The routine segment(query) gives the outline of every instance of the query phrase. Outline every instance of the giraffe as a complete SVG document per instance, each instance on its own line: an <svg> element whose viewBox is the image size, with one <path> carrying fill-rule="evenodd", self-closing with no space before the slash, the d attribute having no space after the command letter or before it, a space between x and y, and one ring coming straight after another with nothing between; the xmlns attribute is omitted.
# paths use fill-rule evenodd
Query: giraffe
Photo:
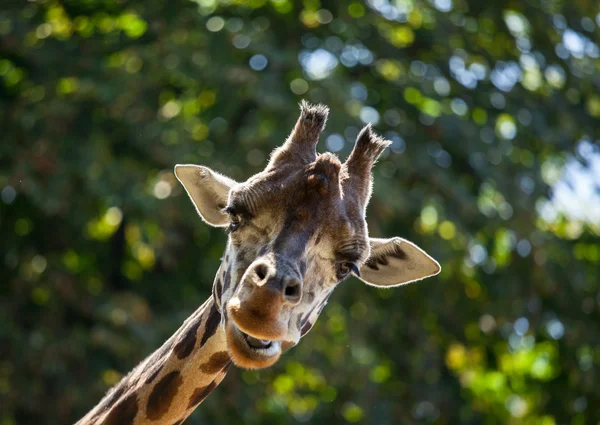
<svg viewBox="0 0 600 425"><path fill-rule="evenodd" d="M284 351L294 346L310 331L335 287L352 274L367 284L379 287L394 287L438 274L442 268L436 261L413 243L399 237L380 239L369 237L366 221L366 208L372 192L372 166L390 142L376 135L369 125L362 129L347 160L343 163L332 153L316 154L316 145L325 125L329 110L326 106L309 104L303 101L300 105L300 116L285 143L273 152L265 169L241 184L206 167L194 165L176 165L175 172L202 220L210 225L224 228L228 234L227 245L208 300L188 318L176 333L125 377L76 425L180 425L221 382L232 365L248 369L260 369L273 365Z"/></svg>

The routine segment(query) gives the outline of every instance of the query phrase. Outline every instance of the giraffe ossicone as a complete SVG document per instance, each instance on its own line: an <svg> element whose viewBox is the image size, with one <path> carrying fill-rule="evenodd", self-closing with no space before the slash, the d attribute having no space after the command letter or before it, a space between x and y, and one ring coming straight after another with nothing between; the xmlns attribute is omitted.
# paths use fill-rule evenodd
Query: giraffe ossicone
<svg viewBox="0 0 600 425"><path fill-rule="evenodd" d="M348 159L343 163L332 153L317 154L316 145L327 120L328 107L301 102L300 117L286 142L274 151L265 170L240 183L201 165L176 165L175 172L202 220L208 224L227 229L228 238L223 260L215 278L212 297L189 318L174 336L126 377L78 424L164 424L181 423L222 380L231 364L248 369L264 368L273 365L285 350L295 345L312 328L334 288L352 274L371 286L394 287L438 274L441 269L436 261L416 245L399 237L381 239L368 237L366 210L372 191L372 167L389 142L375 134L369 125L362 130Z"/></svg>

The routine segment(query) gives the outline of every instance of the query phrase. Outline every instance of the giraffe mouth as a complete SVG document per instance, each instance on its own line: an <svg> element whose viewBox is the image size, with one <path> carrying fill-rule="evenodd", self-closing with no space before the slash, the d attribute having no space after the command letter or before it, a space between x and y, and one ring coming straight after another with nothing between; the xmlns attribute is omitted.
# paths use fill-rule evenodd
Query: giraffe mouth
<svg viewBox="0 0 600 425"><path fill-rule="evenodd" d="M234 363L238 366L249 369L258 369L270 366L276 362L281 354L281 341L273 340L264 340L253 336L239 329L237 325L232 321L228 321L226 327L228 344L231 357Z"/></svg>
<svg viewBox="0 0 600 425"><path fill-rule="evenodd" d="M235 332L252 351L259 353L264 356L269 356L272 352L272 355L279 355L281 351L280 345L280 341L266 340L254 337L243 331L234 323L232 323Z"/></svg>
<svg viewBox="0 0 600 425"><path fill-rule="evenodd" d="M271 347L273 343L273 341L268 340L264 340L253 337L241 331L240 331L245 340L250 347L256 349L267 349Z"/></svg>

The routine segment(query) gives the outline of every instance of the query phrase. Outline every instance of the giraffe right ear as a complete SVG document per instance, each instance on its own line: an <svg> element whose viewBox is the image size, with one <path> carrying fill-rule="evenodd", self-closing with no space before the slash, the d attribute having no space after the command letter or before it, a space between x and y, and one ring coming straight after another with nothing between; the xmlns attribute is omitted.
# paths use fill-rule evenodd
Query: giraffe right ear
<svg viewBox="0 0 600 425"><path fill-rule="evenodd" d="M237 184L235 181L214 171L207 167L195 165L176 165L174 171L175 175L184 187L187 193L201 218L210 225L218 227L228 226L229 222L229 216L222 211L227 206L229 192L232 187Z"/></svg>
<svg viewBox="0 0 600 425"><path fill-rule="evenodd" d="M395 237L387 239L370 238L371 255L361 268L359 278L369 285L380 287L393 287L423 279L428 277L437 275L441 270L440 264L415 244L402 238Z"/></svg>

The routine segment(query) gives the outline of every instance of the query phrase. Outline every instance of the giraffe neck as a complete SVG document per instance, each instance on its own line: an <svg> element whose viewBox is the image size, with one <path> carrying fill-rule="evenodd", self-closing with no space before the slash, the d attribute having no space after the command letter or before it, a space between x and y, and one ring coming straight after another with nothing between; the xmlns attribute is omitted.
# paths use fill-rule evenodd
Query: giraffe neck
<svg viewBox="0 0 600 425"><path fill-rule="evenodd" d="M212 296L188 318L175 334L156 351L141 363L106 395L98 405L75 425L166 425L181 424L204 399L215 389L225 376L231 364L227 350L225 332L221 325L221 315Z"/></svg>

